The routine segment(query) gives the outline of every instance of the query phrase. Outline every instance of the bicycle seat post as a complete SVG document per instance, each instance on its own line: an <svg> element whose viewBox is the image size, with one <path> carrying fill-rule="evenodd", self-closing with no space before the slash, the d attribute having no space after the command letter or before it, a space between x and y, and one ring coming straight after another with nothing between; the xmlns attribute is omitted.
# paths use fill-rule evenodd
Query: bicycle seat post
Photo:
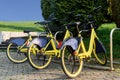
<svg viewBox="0 0 120 80"><path fill-rule="evenodd" d="M79 28L78 27L80 23L78 22L76 22L76 27L79 34Z"/></svg>
<svg viewBox="0 0 120 80"><path fill-rule="evenodd" d="M28 34L28 36L31 36L30 32L32 31L24 30L23 32Z"/></svg>
<svg viewBox="0 0 120 80"><path fill-rule="evenodd" d="M66 31L68 28L66 24L65 27Z"/></svg>
<svg viewBox="0 0 120 80"><path fill-rule="evenodd" d="M28 34L29 38L31 35L29 32Z"/></svg>
<svg viewBox="0 0 120 80"><path fill-rule="evenodd" d="M52 33L50 29L48 23L46 26L48 30L49 33Z"/></svg>

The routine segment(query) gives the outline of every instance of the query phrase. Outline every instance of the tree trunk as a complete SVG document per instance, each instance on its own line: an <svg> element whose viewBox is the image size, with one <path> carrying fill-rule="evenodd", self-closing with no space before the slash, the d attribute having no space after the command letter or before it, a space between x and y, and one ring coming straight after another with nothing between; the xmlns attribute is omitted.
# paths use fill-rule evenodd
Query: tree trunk
<svg viewBox="0 0 120 80"><path fill-rule="evenodd" d="M110 0L110 4L112 12L112 17L116 24L119 29L120 27L120 0Z"/></svg>

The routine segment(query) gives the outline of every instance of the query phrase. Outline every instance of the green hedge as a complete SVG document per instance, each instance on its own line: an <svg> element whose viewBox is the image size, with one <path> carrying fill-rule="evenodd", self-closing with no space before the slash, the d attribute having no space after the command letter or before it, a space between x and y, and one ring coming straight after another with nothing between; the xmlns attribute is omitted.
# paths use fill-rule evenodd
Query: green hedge
<svg viewBox="0 0 120 80"><path fill-rule="evenodd" d="M84 16L90 13L90 10L91 12L93 8L100 6L102 6L101 10L98 11L100 12L96 12L98 13L94 16L96 23L97 21L97 25L101 25L103 21L107 20L106 19L108 6L107 0L41 0L41 2L42 14L45 20L48 19L48 18L51 13L55 13L54 14L55 17L61 19L66 17L64 16L67 16L69 12L73 11L74 13L74 15L79 14L84 14ZM73 20L71 15L70 17L67 21L63 21L63 22L62 24L67 22L68 23L72 21L74 21L74 18Z"/></svg>

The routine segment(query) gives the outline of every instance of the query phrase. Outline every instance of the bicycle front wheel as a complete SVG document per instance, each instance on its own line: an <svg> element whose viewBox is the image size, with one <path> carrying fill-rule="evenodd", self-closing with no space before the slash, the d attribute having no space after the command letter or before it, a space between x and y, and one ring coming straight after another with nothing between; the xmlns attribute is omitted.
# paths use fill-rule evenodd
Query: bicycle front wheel
<svg viewBox="0 0 120 80"><path fill-rule="evenodd" d="M61 60L62 68L64 72L68 77L73 78L79 75L82 69L83 65L83 60L82 60L77 56L73 55L70 49L70 47L66 46L65 46L62 51L61 56Z"/></svg>
<svg viewBox="0 0 120 80"><path fill-rule="evenodd" d="M19 51L19 46L18 45L14 43L10 43L7 48L7 52L6 53L9 60L15 63L22 63L26 61L27 60L26 53L23 53Z"/></svg>
<svg viewBox="0 0 120 80"><path fill-rule="evenodd" d="M95 57L99 64L104 65L107 63L107 57L105 53L104 52L100 52L96 53L96 44L94 43L93 49L93 53Z"/></svg>
<svg viewBox="0 0 120 80"><path fill-rule="evenodd" d="M36 69L43 69L47 67L50 63L52 58L52 55L45 55L44 53L40 53L40 49L39 48L41 47L37 46L39 45L33 44L29 47L28 52L28 60L31 66Z"/></svg>

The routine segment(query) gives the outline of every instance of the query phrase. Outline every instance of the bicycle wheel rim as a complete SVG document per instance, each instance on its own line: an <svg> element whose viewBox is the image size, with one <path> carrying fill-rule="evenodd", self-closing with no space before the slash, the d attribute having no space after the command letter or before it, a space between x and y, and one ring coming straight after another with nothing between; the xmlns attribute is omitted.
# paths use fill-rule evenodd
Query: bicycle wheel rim
<svg viewBox="0 0 120 80"><path fill-rule="evenodd" d="M16 44L12 43L10 43L7 48L7 56L9 60L15 63L22 63L26 61L27 59L26 54L24 53L19 52L18 54L18 46ZM14 48L13 49L13 47L14 47Z"/></svg>
<svg viewBox="0 0 120 80"><path fill-rule="evenodd" d="M107 58L105 54L105 53L102 52L96 53L96 47L94 42L93 53L96 59L99 63L99 64L104 65L107 63Z"/></svg>
<svg viewBox="0 0 120 80"><path fill-rule="evenodd" d="M71 60L74 56L70 54L72 53L68 53L68 56L67 54L67 47L64 47L62 51L61 58L62 67L64 72L68 77L72 78L77 77L80 73L82 69L83 65L83 61L79 59L81 58L77 57L76 56L76 61L73 60L73 64L72 61L69 61L70 56L71 57ZM68 59L69 60L67 60L67 59ZM68 61L68 64L67 62ZM70 63L69 64L69 62L70 62ZM69 67L69 65L70 65L70 66ZM70 68L71 68L71 69L70 70ZM73 69L74 69L74 70L73 71Z"/></svg>
<svg viewBox="0 0 120 80"><path fill-rule="evenodd" d="M51 55L43 55L44 53L43 54L37 53L36 48L37 50L40 50L36 47L37 45L33 44L29 47L29 49L28 49L28 60L30 64L33 68L35 68L35 69L43 69L46 68L50 64L52 57ZM35 52L33 53L33 52ZM45 57L46 57L46 58ZM45 59L44 58L45 58Z"/></svg>

